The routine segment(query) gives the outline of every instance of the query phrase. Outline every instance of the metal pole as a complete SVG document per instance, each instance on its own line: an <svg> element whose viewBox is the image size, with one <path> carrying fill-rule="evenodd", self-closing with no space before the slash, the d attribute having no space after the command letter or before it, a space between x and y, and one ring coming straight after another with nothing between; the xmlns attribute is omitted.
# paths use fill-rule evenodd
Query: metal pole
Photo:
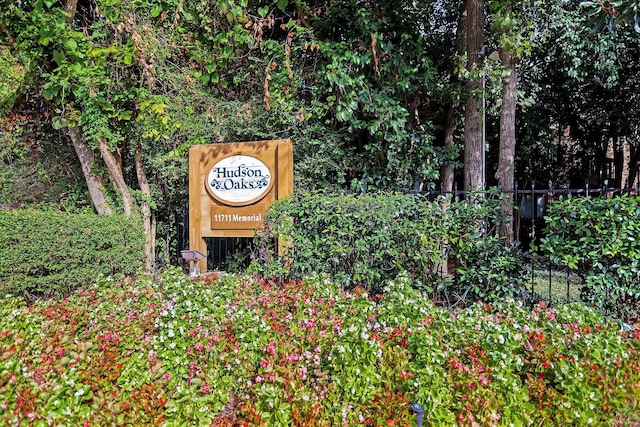
<svg viewBox="0 0 640 427"><path fill-rule="evenodd" d="M587 178L585 181L585 193L586 197L589 197L589 181Z"/></svg>
<svg viewBox="0 0 640 427"><path fill-rule="evenodd" d="M483 189L486 182L486 146L485 148L486 141L486 98L485 94L486 90L486 70L482 77L482 107L483 111L482 130L482 181L481 185ZM482 195L486 198L486 193Z"/></svg>
<svg viewBox="0 0 640 427"><path fill-rule="evenodd" d="M521 213L519 209L520 204L518 200L519 193L518 188L519 185L516 179L514 182L514 203L513 207L514 227L514 231L515 241L520 241L520 229Z"/></svg>
<svg viewBox="0 0 640 427"><path fill-rule="evenodd" d="M535 184L535 180L531 180L531 240L530 245L535 245ZM535 281L535 255L532 251L531 256L531 261L532 259L531 268L532 279L531 286L531 295L533 299L535 292L535 287L534 289Z"/></svg>

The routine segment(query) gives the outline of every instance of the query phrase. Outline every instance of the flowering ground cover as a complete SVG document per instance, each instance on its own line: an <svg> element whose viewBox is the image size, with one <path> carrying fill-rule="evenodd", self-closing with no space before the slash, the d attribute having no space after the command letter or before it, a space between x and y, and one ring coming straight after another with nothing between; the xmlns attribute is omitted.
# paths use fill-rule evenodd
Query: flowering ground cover
<svg viewBox="0 0 640 427"><path fill-rule="evenodd" d="M580 305L526 308L514 302L491 306L479 304L454 314L434 306L401 279L387 286L383 295L371 296L362 290L347 293L318 277L284 284L227 276L220 281L190 279L177 270L167 270L156 285L148 278L113 280L99 277L96 284L63 300L39 301L29 307L18 297L0 299L0 424L96 426L117 425L272 425L276 426L415 425L416 416L409 411L411 402L425 406L424 425L620 425L638 420L640 393L640 332L620 330L619 325Z"/></svg>

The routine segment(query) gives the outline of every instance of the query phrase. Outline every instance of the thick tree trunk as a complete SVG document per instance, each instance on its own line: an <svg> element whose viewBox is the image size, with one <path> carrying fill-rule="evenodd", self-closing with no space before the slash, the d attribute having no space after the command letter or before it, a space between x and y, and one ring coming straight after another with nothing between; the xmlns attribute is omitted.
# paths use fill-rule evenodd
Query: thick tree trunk
<svg viewBox="0 0 640 427"><path fill-rule="evenodd" d="M504 67L509 70L509 74L503 78L502 101L500 120L500 134L499 157L498 167L495 176L504 190L513 190L514 184L516 138L515 127L517 98L517 83L516 60L506 49L501 48L499 51L501 61ZM510 243L513 238L513 226L509 223L505 223L500 226L500 235L506 237ZM513 197L510 193L508 200L502 207L506 215L511 215L513 211L511 205Z"/></svg>
<svg viewBox="0 0 640 427"><path fill-rule="evenodd" d="M464 179L465 190L472 188L482 188L484 182L483 171L483 152L484 148L482 99L476 95L482 87L482 76L475 79L467 81L467 91L465 114L465 122ZM482 68L483 61L482 50L484 43L484 0L467 0L467 58L467 71L474 72Z"/></svg>
<svg viewBox="0 0 640 427"><path fill-rule="evenodd" d="M80 129L76 127L66 129L71 140L81 165L84 177L87 184L90 197L97 214L112 214L112 210L101 188L101 181L91 172L91 166L94 161L94 153L86 144L81 134Z"/></svg>
<svg viewBox="0 0 640 427"><path fill-rule="evenodd" d="M133 198L125 181L121 166L111 151L109 150L106 139L103 137L98 138L98 147L107 168L108 173L111 180L116 189L120 191L122 196L124 213L126 215L132 215L134 208L134 203Z"/></svg>
<svg viewBox="0 0 640 427"><path fill-rule="evenodd" d="M152 215L151 207L149 201L151 198L151 191L143 165L141 145L137 144L135 152L135 166L138 182L144 198L140 205L140 210L142 215L144 230L146 235L144 268L147 272L151 272L154 266L155 250L155 236L156 232L155 227L156 222Z"/></svg>

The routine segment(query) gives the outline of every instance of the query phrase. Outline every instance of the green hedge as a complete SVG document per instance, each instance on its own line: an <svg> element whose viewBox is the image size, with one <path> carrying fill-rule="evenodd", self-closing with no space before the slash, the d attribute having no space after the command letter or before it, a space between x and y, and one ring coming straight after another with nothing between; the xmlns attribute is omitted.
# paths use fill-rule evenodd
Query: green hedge
<svg viewBox="0 0 640 427"><path fill-rule="evenodd" d="M122 215L102 216L91 214L69 214L57 211L41 211L28 209L20 210L0 211L0 295L29 293L38 296L66 295L71 291L87 283L92 283L99 274L110 275L135 273L142 265L145 236L139 218L120 216Z"/></svg>
<svg viewBox="0 0 640 427"><path fill-rule="evenodd" d="M489 300L519 294L521 287L521 255L517 247L512 246L496 235L496 226L507 219L500 208L501 198L495 194L476 198L476 203L458 202L452 203L451 198L442 197L430 202L423 196L389 193L350 195L315 193L297 193L273 204L267 212L264 232L258 237L259 260L253 265L266 276L303 277L312 273L326 273L335 281L349 287L359 285L374 291L404 272L408 272L415 286L433 294L435 298L450 304L460 300L473 301L480 298ZM274 237L291 245L284 257L276 255L272 244ZM443 274L442 270L447 264L451 266L449 274Z"/></svg>
<svg viewBox="0 0 640 427"><path fill-rule="evenodd" d="M625 195L611 198L576 197L563 200L550 205L546 219L546 238L542 239L541 248L555 264L573 270L582 280L581 300L624 318L632 319L640 315L640 198Z"/></svg>

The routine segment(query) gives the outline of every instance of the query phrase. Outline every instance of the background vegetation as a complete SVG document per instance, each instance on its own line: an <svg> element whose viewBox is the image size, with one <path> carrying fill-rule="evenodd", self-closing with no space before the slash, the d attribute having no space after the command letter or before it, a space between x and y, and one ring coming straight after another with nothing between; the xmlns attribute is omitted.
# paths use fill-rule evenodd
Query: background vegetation
<svg viewBox="0 0 640 427"><path fill-rule="evenodd" d="M638 170L638 68L639 39L633 28L635 14L628 6L587 3L541 0L529 2L458 0L380 2L375 0L305 1L203 0L123 3L106 0L30 1L3 0L0 9L0 108L2 115L0 138L0 202L6 208L46 202L66 211L91 206L99 213L118 212L140 216L147 236L145 267L149 272L156 257L179 262L178 231L185 226L187 175L186 152L194 144L291 137L295 144L295 181L298 189L403 189L465 182L465 170L481 181L509 186L506 176L513 172L514 179L582 183L588 178L595 185L607 178L612 186L623 187L625 176L633 186ZM468 43L471 34L481 34L485 55L498 47L500 62L487 59ZM487 148L484 176L476 147L474 161L466 160L465 149L479 141ZM591 31L593 15L606 24L615 19L615 30ZM477 21L463 19L472 6L483 13ZM504 93L504 81L517 76L515 91ZM510 155L502 142L515 150Z"/></svg>

